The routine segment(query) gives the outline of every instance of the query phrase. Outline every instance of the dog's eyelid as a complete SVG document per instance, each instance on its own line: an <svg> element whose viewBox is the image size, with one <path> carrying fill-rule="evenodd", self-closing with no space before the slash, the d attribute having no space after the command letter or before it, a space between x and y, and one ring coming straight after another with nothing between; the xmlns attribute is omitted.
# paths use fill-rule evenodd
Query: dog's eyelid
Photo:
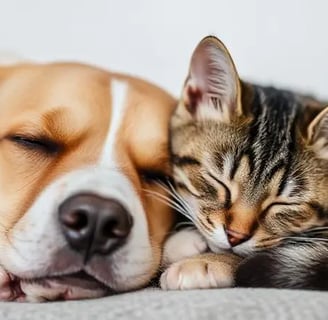
<svg viewBox="0 0 328 320"><path fill-rule="evenodd" d="M169 176L162 172L157 170L149 169L144 169L139 172L139 173L143 180L149 183L158 182L168 183L169 182L171 178Z"/></svg>
<svg viewBox="0 0 328 320"><path fill-rule="evenodd" d="M13 134L8 136L7 135L7 139L26 148L34 150L40 150L48 154L55 154L59 152L62 146L58 143L45 136L31 135L32 134L27 135L19 134Z"/></svg>

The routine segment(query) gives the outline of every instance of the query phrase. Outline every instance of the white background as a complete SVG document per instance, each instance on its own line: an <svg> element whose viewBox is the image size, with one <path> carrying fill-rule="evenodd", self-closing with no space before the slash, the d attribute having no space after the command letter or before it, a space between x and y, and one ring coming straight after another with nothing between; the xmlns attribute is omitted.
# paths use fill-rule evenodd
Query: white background
<svg viewBox="0 0 328 320"><path fill-rule="evenodd" d="M241 77L258 82L300 89L328 97L328 1L322 0L203 0L199 1L185 0L91 0L87 1L81 0L0 0L0 50L12 51L33 59L42 61L63 60L77 60L96 64L112 69L142 76L159 84L173 93L178 94L185 76L191 52L200 39L207 34L215 34L223 40L230 50L235 61Z"/></svg>

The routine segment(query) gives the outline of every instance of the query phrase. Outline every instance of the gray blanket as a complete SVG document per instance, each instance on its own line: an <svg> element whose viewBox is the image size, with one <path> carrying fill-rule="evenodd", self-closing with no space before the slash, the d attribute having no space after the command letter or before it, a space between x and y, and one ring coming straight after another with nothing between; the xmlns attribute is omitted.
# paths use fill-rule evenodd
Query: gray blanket
<svg viewBox="0 0 328 320"><path fill-rule="evenodd" d="M181 320L216 319L240 319L255 320L270 319L274 320L285 319L309 320L316 319L328 320L328 292L266 289L230 289L200 290L177 292L168 292L155 289L149 289L141 291L117 295L101 299L93 300L36 304L0 303L0 319L18 320L22 319L27 320L74 319L79 320L118 319L167 320L176 319Z"/></svg>

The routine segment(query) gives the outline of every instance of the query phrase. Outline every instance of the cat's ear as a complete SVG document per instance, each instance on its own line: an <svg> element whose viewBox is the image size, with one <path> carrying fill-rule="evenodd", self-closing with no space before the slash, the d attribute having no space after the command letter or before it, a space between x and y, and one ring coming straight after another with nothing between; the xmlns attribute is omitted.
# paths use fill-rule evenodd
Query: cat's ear
<svg viewBox="0 0 328 320"><path fill-rule="evenodd" d="M319 113L309 125L307 132L308 143L320 158L327 159L328 161L328 106L324 110Z"/></svg>
<svg viewBox="0 0 328 320"><path fill-rule="evenodd" d="M195 49L191 59L189 73L184 86L182 100L184 106L191 116L198 120L211 119L216 119L220 121L228 122L236 116L240 116L242 112L241 103L241 96L240 81L232 59L228 51L222 42L215 37L210 36L203 39Z"/></svg>

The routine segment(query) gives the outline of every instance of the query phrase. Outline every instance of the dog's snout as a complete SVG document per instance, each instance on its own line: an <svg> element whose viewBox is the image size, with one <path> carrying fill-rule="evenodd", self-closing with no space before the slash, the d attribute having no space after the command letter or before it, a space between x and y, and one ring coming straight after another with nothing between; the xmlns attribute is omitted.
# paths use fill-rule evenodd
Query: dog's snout
<svg viewBox="0 0 328 320"><path fill-rule="evenodd" d="M59 206L59 219L65 236L70 246L75 250L84 255L87 259L95 253L104 255L109 253L123 243L129 234L132 226L132 218L123 205L116 200L105 198L92 194L78 194L67 199Z"/></svg>

